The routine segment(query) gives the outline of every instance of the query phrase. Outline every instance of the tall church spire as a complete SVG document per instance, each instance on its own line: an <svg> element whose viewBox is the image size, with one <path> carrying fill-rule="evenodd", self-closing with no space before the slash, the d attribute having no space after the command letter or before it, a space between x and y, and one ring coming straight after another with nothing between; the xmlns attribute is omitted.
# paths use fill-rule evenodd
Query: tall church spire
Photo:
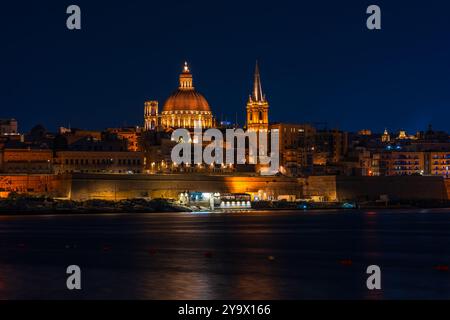
<svg viewBox="0 0 450 320"><path fill-rule="evenodd" d="M256 61L255 71L254 76L254 82L253 89L252 100L256 102L264 102L265 100L265 98L262 91L262 88L260 76L258 61Z"/></svg>
<svg viewBox="0 0 450 320"><path fill-rule="evenodd" d="M253 90L252 94L249 96L249 100L247 104L247 129L254 131L268 130L269 126L269 116L268 118L269 105L262 91L262 88L258 63L256 62L254 77Z"/></svg>

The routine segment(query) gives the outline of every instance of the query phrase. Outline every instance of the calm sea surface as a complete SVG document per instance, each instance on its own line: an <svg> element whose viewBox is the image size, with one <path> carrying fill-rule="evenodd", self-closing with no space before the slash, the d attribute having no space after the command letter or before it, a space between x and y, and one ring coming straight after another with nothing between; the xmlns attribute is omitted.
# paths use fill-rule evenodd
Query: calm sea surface
<svg viewBox="0 0 450 320"><path fill-rule="evenodd" d="M450 298L450 210L429 210L293 212L194 213L15 216L0 216L0 299L418 299ZM366 289L366 267L373 264L380 266L382 274L382 290L374 292ZM82 271L82 291L69 291L66 287L66 268L70 265L79 265Z"/></svg>

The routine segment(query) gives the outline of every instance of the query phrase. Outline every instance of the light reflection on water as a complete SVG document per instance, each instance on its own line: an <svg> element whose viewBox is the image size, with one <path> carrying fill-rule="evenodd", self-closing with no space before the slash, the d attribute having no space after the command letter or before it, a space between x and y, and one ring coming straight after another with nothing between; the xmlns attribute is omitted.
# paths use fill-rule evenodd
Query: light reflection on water
<svg viewBox="0 0 450 320"><path fill-rule="evenodd" d="M450 263L448 248L450 244L450 210L403 211L393 213L385 210L369 212L262 212L223 214L165 214L89 215L0 217L0 299L69 299L74 298L101 299L373 299L450 298L450 284L447 273L434 270L433 265ZM65 287L66 278L65 269L69 264L78 264L82 270L82 292L70 292ZM367 276L365 272L369 264L378 264L382 270L382 291L368 291L365 286Z"/></svg>

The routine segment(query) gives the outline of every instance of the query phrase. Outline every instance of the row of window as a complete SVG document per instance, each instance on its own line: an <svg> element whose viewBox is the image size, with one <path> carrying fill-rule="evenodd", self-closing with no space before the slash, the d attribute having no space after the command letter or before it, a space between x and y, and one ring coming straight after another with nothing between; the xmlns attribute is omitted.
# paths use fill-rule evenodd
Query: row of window
<svg viewBox="0 0 450 320"><path fill-rule="evenodd" d="M93 159L90 161L87 159L65 159L65 164L68 165L90 165L88 164L97 165L111 165L115 163L115 159ZM117 159L117 164L120 165L140 165L141 163L141 159Z"/></svg>
<svg viewBox="0 0 450 320"><path fill-rule="evenodd" d="M127 170L65 170L64 173L122 173L135 174L139 174L142 172L139 170L131 170L133 171Z"/></svg>
<svg viewBox="0 0 450 320"><path fill-rule="evenodd" d="M92 146L76 145L77 144L71 146L76 150L97 151L125 151L124 147L102 146Z"/></svg>
<svg viewBox="0 0 450 320"><path fill-rule="evenodd" d="M405 155L399 155L398 154L397 159L419 159L419 156ZM391 157L387 157L385 158L389 158Z"/></svg>
<svg viewBox="0 0 450 320"><path fill-rule="evenodd" d="M446 154L448 155L441 155L443 156L435 155L431 158L436 159L450 159L450 154Z"/></svg>
<svg viewBox="0 0 450 320"><path fill-rule="evenodd" d="M406 171L404 170L409 171L413 170L418 171L420 168L418 166L414 167L410 167L398 166L399 167L394 167L393 171L394 170L401 170Z"/></svg>
<svg viewBox="0 0 450 320"><path fill-rule="evenodd" d="M43 172L47 172L51 171L49 167L48 166L44 166L30 167L26 166L28 167L16 167L5 169L9 172L23 173L24 172L37 172L35 173Z"/></svg>
<svg viewBox="0 0 450 320"><path fill-rule="evenodd" d="M400 172L395 172L394 175L395 175L399 176L398 175L402 176L415 174L419 174L420 172L417 171L413 172L404 171Z"/></svg>
<svg viewBox="0 0 450 320"><path fill-rule="evenodd" d="M405 171L401 172L395 172L394 175L398 176L398 175L402 176L407 175L417 174L420 172L410 172ZM449 178L449 175L447 173L441 172L435 171L437 172L431 173L438 176L444 176L445 178Z"/></svg>
<svg viewBox="0 0 450 320"><path fill-rule="evenodd" d="M413 162L409 161L405 162L407 161L394 161L394 163L393 161L394 165L419 165L419 162L417 161Z"/></svg>
<svg viewBox="0 0 450 320"><path fill-rule="evenodd" d="M440 165L438 164L446 165L444 164L450 165L450 161L442 161L440 164L439 161L436 161L432 164L436 165Z"/></svg>
<svg viewBox="0 0 450 320"><path fill-rule="evenodd" d="M446 166L443 166L442 169L444 171L449 171L450 169L450 167ZM433 169L436 170L440 170L438 166L437 166Z"/></svg>

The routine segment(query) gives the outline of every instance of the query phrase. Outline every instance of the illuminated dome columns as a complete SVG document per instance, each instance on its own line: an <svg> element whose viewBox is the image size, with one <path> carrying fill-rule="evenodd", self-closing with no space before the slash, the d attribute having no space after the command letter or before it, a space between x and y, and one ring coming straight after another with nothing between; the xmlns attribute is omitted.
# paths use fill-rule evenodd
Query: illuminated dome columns
<svg viewBox="0 0 450 320"><path fill-rule="evenodd" d="M209 128L213 126L213 121L211 112L199 111L173 111L169 112L163 112L161 116L161 125L166 128L170 127L175 128L194 128L194 125L200 123L202 128Z"/></svg>

